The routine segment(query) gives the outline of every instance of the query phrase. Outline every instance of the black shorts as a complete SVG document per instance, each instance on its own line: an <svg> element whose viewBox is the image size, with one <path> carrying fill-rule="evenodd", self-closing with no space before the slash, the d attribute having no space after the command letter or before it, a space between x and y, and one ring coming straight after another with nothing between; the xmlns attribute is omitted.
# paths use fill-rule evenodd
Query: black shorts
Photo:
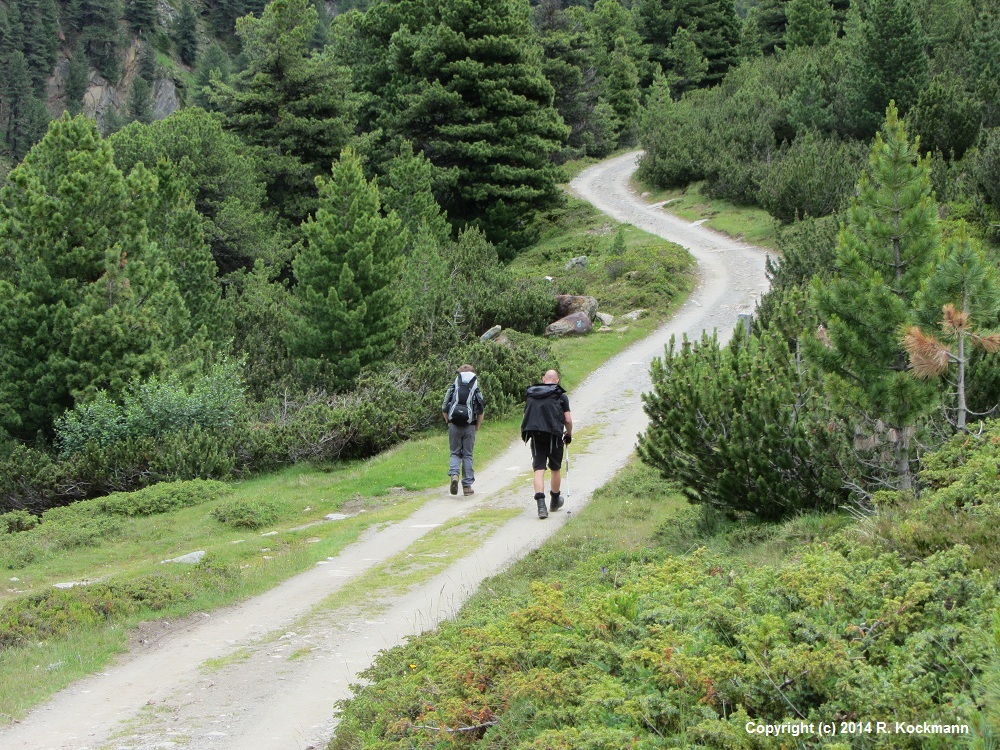
<svg viewBox="0 0 1000 750"><path fill-rule="evenodd" d="M551 433L538 431L529 431L532 456L532 466L535 471L543 470L547 467L554 471L561 470L564 450L562 436Z"/></svg>

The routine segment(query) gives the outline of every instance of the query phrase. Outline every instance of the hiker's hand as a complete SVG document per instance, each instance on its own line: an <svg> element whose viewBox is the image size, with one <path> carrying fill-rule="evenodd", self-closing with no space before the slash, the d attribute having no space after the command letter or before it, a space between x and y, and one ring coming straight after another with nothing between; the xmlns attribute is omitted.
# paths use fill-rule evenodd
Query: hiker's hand
<svg viewBox="0 0 1000 750"><path fill-rule="evenodd" d="M572 435L566 433L563 437L563 441L564 445L569 445L572 441Z"/></svg>

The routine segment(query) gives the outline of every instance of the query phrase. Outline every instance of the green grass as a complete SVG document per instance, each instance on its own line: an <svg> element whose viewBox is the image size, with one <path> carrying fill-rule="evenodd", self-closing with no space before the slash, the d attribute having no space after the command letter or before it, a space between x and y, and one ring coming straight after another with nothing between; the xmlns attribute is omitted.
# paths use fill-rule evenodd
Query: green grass
<svg viewBox="0 0 1000 750"><path fill-rule="evenodd" d="M680 513L689 513L690 506L682 496L665 485L654 470L634 459L595 494L583 510L566 507L572 514L566 524L544 545L513 565L506 571L485 581L459 614L459 624L488 622L495 615L522 606L531 599L531 584L538 581L558 581L571 591L573 580L591 580L596 576L614 576L623 561L612 562L615 553L626 551L636 552L655 547L662 527L672 525Z"/></svg>
<svg viewBox="0 0 1000 750"><path fill-rule="evenodd" d="M505 523L523 512L519 509L483 509L447 522L417 540L408 548L383 563L372 568L330 596L315 609L327 611L357 606L360 601L366 614L376 615L384 604L378 598L388 595L402 594L412 587L432 578L458 560L473 552L487 538Z"/></svg>
<svg viewBox="0 0 1000 750"><path fill-rule="evenodd" d="M662 189L634 180L634 187L642 193L648 202L653 203L670 200L664 209L691 222L706 219L705 226L740 240L763 247L776 249L777 232L780 222L759 207L738 205L723 199L710 198L701 192L702 183L694 183L684 188Z"/></svg>
<svg viewBox="0 0 1000 750"><path fill-rule="evenodd" d="M620 225L580 200L568 196L564 205L541 222L541 241L516 258L511 265L514 272L524 277L550 276L557 293L590 295L596 298L602 311L617 315L639 308L650 310L660 316L666 315L681 302L693 286L694 265L690 255L682 248L628 224ZM569 270L565 267L570 258L586 256L588 260L586 268ZM624 249L619 253L614 247L619 225L623 231ZM561 227L571 227L571 232L561 231Z"/></svg>

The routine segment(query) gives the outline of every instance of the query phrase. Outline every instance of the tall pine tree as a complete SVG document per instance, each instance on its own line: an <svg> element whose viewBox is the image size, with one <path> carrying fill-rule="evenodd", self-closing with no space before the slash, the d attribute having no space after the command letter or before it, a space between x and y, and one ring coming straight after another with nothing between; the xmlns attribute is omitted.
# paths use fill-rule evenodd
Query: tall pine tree
<svg viewBox="0 0 1000 750"><path fill-rule="evenodd" d="M109 82L116 83L121 73L120 49L122 44L122 36L120 24L124 11L121 0L79 0L75 22L90 59L94 66Z"/></svg>
<svg viewBox="0 0 1000 750"><path fill-rule="evenodd" d="M240 135L248 143L261 149L268 178L268 193L271 204L289 221L298 225L316 206L315 178L327 171L342 148L352 139L356 123L357 98L352 92L350 70L335 63L329 51L312 52L309 45L318 16L311 0L273 0L259 18L248 16L239 19L237 33L242 40L246 68L234 77L231 87L218 79L213 80L212 102L224 113L227 127Z"/></svg>
<svg viewBox="0 0 1000 750"><path fill-rule="evenodd" d="M117 393L128 380L161 371L170 363L200 357L187 310L161 248L149 239L148 221L156 203L156 178L140 167L127 177L115 168L109 146L102 140L92 119L63 115L13 172L0 196L0 238L13 258L5 280L16 291L12 300L3 306L5 345L0 353L0 402L5 403L2 426L17 436L32 437L39 430L48 430L58 413L103 387Z"/></svg>
<svg viewBox="0 0 1000 750"><path fill-rule="evenodd" d="M920 159L893 105L889 107L885 124L875 139L868 168L858 184L858 196L851 206L839 238L833 278L813 283L813 296L820 317L827 328L812 347L813 355L828 374L833 396L853 409L859 429L876 431L871 444L876 451L888 450L893 455L889 471L901 490L914 489L912 466L915 424L935 405L935 390L912 376L901 340L902 330L915 321L917 296L930 272L939 240L936 205L932 197L928 163Z"/></svg>
<svg viewBox="0 0 1000 750"><path fill-rule="evenodd" d="M456 225L479 224L510 253L527 241L531 215L558 200L560 173L550 159L563 145L568 131L552 106L553 89L542 73L540 55L531 26L528 0L500 0L486 4L468 0L420 0L399 4L377 3L356 26L358 36L351 50L372 49L360 69L360 82L373 97L372 120L391 137L410 140L452 184L438 189L440 203Z"/></svg>
<svg viewBox="0 0 1000 750"><path fill-rule="evenodd" d="M383 216L377 183L365 180L358 156L348 148L334 165L329 179L321 179L318 212L302 226L306 244L293 263L296 284L293 290L293 312L286 338L290 354L296 359L296 369L306 385L330 385L340 390L351 386L363 367L384 360L395 348L406 324L406 312L399 290L404 261L403 250L405 237L396 215Z"/></svg>
<svg viewBox="0 0 1000 750"><path fill-rule="evenodd" d="M842 114L841 118L848 135L866 139L875 134L887 106L892 100L903 117L916 104L921 93L930 81L927 42L910 0L872 0L860 25L852 26L847 38L848 51L846 72L841 81Z"/></svg>
<svg viewBox="0 0 1000 750"><path fill-rule="evenodd" d="M828 44L833 35L833 9L828 0L790 0L786 6L787 24L785 34L786 47L790 49L801 47L822 46Z"/></svg>

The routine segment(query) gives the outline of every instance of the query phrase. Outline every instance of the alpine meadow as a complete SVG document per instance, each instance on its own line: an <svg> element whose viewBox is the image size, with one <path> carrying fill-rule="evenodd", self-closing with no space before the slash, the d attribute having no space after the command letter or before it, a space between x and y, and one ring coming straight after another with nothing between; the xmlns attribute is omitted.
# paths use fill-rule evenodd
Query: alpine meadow
<svg viewBox="0 0 1000 750"><path fill-rule="evenodd" d="M135 656L159 626L180 633L398 531L377 562L314 607L313 623L377 622L389 597L405 597L497 543L511 559L480 577L455 608L385 647L369 645L345 698L329 698L313 745L331 750L997 750L1000 728L1000 0L0 0L0 569L0 744L74 686ZM680 239L611 218L582 200L573 177L635 152L632 196L646 211L765 253L768 288L746 312L729 296L714 309L731 327L672 337L631 389L610 393L597 409L572 409L564 472L569 504L531 499L531 455L507 469L529 387L557 369L567 392L607 376L605 363L659 331L713 280ZM480 485L450 497L446 390L468 364L486 406L482 429L470 424ZM174 728L152 698L142 720L123 716L119 732L51 747L238 749L224 733ZM568 442L595 471L606 458L585 451L624 400L644 419L626 454L574 505ZM249 662L255 647L233 635L237 650L204 661L203 674ZM548 533L529 549L508 524L525 518ZM304 746L292 726L273 728L288 748ZM286 661L314 658L320 647L298 644ZM261 635L258 646L296 633Z"/></svg>

